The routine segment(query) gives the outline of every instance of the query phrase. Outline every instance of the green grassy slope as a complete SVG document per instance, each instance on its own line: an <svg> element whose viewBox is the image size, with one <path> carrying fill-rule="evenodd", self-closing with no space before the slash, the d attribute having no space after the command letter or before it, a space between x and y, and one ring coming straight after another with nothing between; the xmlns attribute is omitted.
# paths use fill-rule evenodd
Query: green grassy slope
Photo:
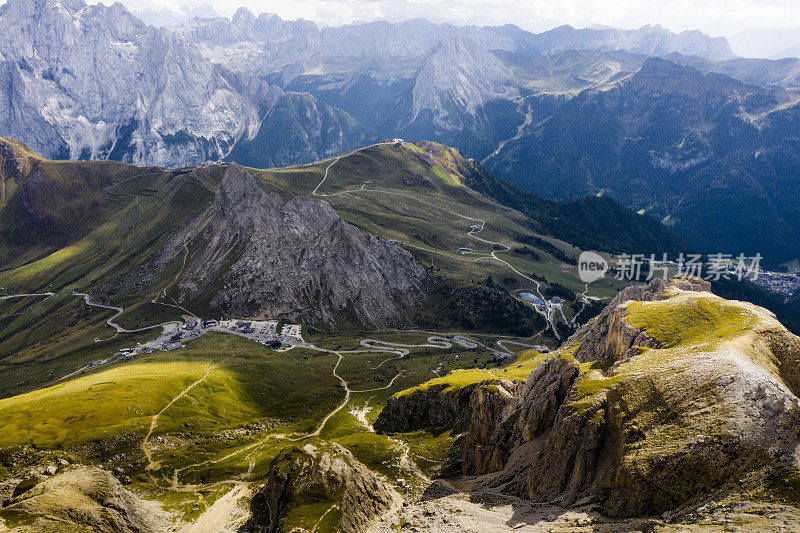
<svg viewBox="0 0 800 533"><path fill-rule="evenodd" d="M337 357L309 349L278 353L234 335L212 334L191 341L184 350L168 353L156 352L113 367L99 369L43 389L0 400L0 455L36 450L121 470L132 480L131 489L161 502L178 516L188 520L195 518L235 483L248 482L257 487L264 482L272 459L283 449L318 439L336 442L351 450L360 461L394 480L411 476L401 460L403 450L394 439L373 433L355 414L362 409L370 422L376 410L391 394L424 381L438 368L444 372L457 368L490 365L494 356L485 350L417 348L404 358L391 358L391 354L363 353L344 354L337 372L353 390L350 401L320 428L325 416L339 407L346 393L332 372ZM449 439L430 440L417 434L415 446L429 457L426 468L436 468L444 459ZM313 334L314 343L321 347L343 350L359 348L350 335ZM409 344L422 343L428 335L407 332L379 336L382 340ZM151 454L150 460L144 455L144 446ZM312 435L320 427L318 438Z"/></svg>
<svg viewBox="0 0 800 533"><path fill-rule="evenodd" d="M0 142L0 148L17 158L3 167L4 182L16 184L0 208L0 237L12 251L9 258L0 257L0 286L5 294L52 292L57 294L48 298L35 297L0 301L0 395L12 394L45 384L113 351L152 337L153 333L118 335L103 323L114 313L88 307L69 291L87 292L109 278L134 267L162 247L174 232L203 211L213 197L213 190L222 174L222 167L208 167L187 172L135 167L112 162L54 162L41 159L12 143ZM132 329L179 318L182 311L166 305L149 303L163 288L168 287L177 272L169 271L134 297L115 303L128 311L117 321ZM14 246L23 250L14 256ZM39 239L42 234L50 235L49 239Z"/></svg>
<svg viewBox="0 0 800 533"><path fill-rule="evenodd" d="M0 371L0 395L20 392L81 367L87 362L144 339L141 335L116 334L102 323L113 313L87 309L69 291L89 292L111 278L130 271L164 246L174 232L196 218L207 206L226 167L219 165L177 170L143 169L111 162L52 162L41 159L15 143L2 143L15 164L13 172L5 165L4 182L14 184L0 209L0 235L15 235L20 246L35 241L41 232L50 232L58 239L27 248L15 258L0 260L0 285L7 294L56 292L54 297L0 301ZM435 273L467 287L491 277L497 287L512 292L535 291L535 284L492 257L492 252L526 276L558 283L577 293L583 290L573 265L562 262L563 257L574 257L580 250L555 238L536 234L529 218L466 187L465 160L456 151L435 143L377 144L307 166L252 171L262 178L265 189L285 197L317 194L332 205L342 218L376 235L398 241ZM144 285L138 294L113 303L127 310L116 322L132 329L178 318L185 312L170 305L170 288L181 269L179 260L162 275ZM559 253L554 256L550 248L521 253L534 248L519 241L541 238ZM20 221L31 216L25 209L49 214L32 225ZM612 296L617 287L597 287L595 296ZM473 236L467 235L472 225L485 221L484 229ZM200 314L204 308L201 302L183 306ZM457 256L456 250L464 245L474 249L472 253ZM22 202L22 193L28 189L36 202ZM166 300L150 303L166 290ZM91 215L79 216L83 204Z"/></svg>
<svg viewBox="0 0 800 533"><path fill-rule="evenodd" d="M104 188L116 182L128 179L138 174L152 172L157 169L137 167L111 161L80 162L46 160L31 152L21 143L0 138L0 210L0 269L4 270L43 256L65 246L88 233L110 215L130 201L123 196L106 194Z"/></svg>
<svg viewBox="0 0 800 533"><path fill-rule="evenodd" d="M565 263L544 250L536 250L536 256L514 252L523 248L526 237L537 236L552 244L566 257L578 257L579 249L550 235L543 235L536 221L466 186L470 180L471 164L455 150L436 143L421 141L416 143L381 143L314 164L258 172L267 187L286 197L315 192L331 204L342 218L374 234L403 243L425 264L437 267L439 273L469 282L482 280L489 276L509 290L533 290L533 284L511 271L507 266L487 258L493 251L529 277L533 274L561 284L576 292L582 292L584 288L573 265ZM596 296L611 296L617 291L615 286L596 289ZM473 236L468 235L471 225L485 222L484 229ZM473 252L463 256L455 255L459 247L472 247ZM322 181L329 166L327 177Z"/></svg>

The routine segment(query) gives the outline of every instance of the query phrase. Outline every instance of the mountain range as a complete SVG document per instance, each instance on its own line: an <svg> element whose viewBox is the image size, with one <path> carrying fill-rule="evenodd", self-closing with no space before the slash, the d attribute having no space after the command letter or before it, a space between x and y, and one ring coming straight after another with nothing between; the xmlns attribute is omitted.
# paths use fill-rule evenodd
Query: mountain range
<svg viewBox="0 0 800 533"><path fill-rule="evenodd" d="M7 96L0 104L0 131L50 158L111 159L143 165L178 166L222 159L261 169L314 161L386 138L429 139L455 147L500 177L544 196L567 201L590 195L608 195L637 211L648 212L702 252L762 253L772 265L795 259L800 245L796 194L796 160L800 61L736 58L725 40L690 31L676 34L656 25L633 30L556 28L536 35L512 25L487 27L434 24L424 20L361 23L321 28L307 20L288 21L242 8L231 18L196 18L173 27L156 29L143 23L122 6L85 5L81 0L11 0L0 8L0 28L7 37L0 45L0 85ZM690 192L709 191L701 197Z"/></svg>
<svg viewBox="0 0 800 533"><path fill-rule="evenodd" d="M239 9L230 20L198 7L199 16L171 27L148 25L122 7L68 0L9 0L0 7L0 451L0 532L219 532L462 533L466 531L577 532L790 531L800 526L800 276L768 270L759 283L695 275L626 263L624 254L677 258L698 252L761 253L769 265L797 259L800 240L800 60L736 58L725 39L649 26L634 30L557 28L536 35L514 26L458 26L421 21L357 23L333 28Z"/></svg>

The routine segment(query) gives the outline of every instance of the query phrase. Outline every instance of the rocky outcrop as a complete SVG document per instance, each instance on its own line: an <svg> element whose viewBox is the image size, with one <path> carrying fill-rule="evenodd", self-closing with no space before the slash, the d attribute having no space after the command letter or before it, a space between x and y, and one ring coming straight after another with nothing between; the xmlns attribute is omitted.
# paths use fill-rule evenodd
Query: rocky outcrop
<svg viewBox="0 0 800 533"><path fill-rule="evenodd" d="M60 531L88 531L114 533L118 532L143 533L164 531L169 524L167 513L154 503L142 500L124 488L120 482L108 472L94 467L72 466L14 496L0 511L0 519L4 519L8 524L21 524L10 531L17 533L30 533Z"/></svg>
<svg viewBox="0 0 800 533"><path fill-rule="evenodd" d="M230 165L217 189L214 200L200 220L172 241L174 248L165 252L177 258L183 256L183 242L189 242L193 251L177 286L181 300L202 299L213 308L227 315L284 317L320 325L355 323L370 325L402 325L403 310L423 297L421 293L426 273L410 254L396 245L377 238L343 221L326 202L306 197L296 197L285 203L277 195L264 192L256 179L240 166Z"/></svg>
<svg viewBox="0 0 800 533"><path fill-rule="evenodd" d="M545 360L529 375L520 393L518 402L519 408L519 416L517 425L518 437L519 441L529 441L539 436L552 426L555 420L559 409L565 400L579 373L577 365L571 358L559 357L553 357Z"/></svg>
<svg viewBox="0 0 800 533"><path fill-rule="evenodd" d="M395 395L389 398L386 405L379 415L374 424L375 430L387 433L406 432L428 427L451 427L459 429L465 428L468 423L470 414L469 407L471 396L479 384L475 384L454 390L446 390L448 385L434 385L422 390L417 390L407 394Z"/></svg>
<svg viewBox="0 0 800 533"><path fill-rule="evenodd" d="M678 280L625 289L600 316L534 368L523 386L491 381L466 385L459 396L458 415L449 417L467 427L458 451L462 454L461 473L481 476L476 481L476 488L493 487L530 500L568 505L596 501L610 517L655 515L712 497L761 491L768 476L791 480L800 473L800 400L796 395L800 339L784 329L769 312L747 303L726 301L709 293L706 282ZM431 405L456 407L452 399L440 398L430 386L426 393L401 393L392 398L380 418L399 418L410 412L426 412ZM439 396L453 395L439 388Z"/></svg>
<svg viewBox="0 0 800 533"><path fill-rule="evenodd" d="M503 380L484 383L476 387L470 397L468 412L470 416L466 434L462 446L462 472L469 475L481 474L498 470L502 468L508 455L519 442L514 437L513 427L518 415L515 399L515 394L522 384L518 382Z"/></svg>
<svg viewBox="0 0 800 533"><path fill-rule="evenodd" d="M462 449L462 464L464 473L478 475L499 471L506 467L510 457L518 447L537 438L553 426L557 415L578 375L578 367L571 358L553 357L546 359L533 370L524 383L509 383L504 387L500 386L484 385L477 388L478 394L473 394L469 408L470 423Z"/></svg>
<svg viewBox="0 0 800 533"><path fill-rule="evenodd" d="M615 362L629 358L642 348L658 347L658 343L645 332L634 327L626 321L627 314L625 303L631 301L653 301L667 298L666 289L672 287L682 290L698 292L711 290L709 282L702 280L687 280L679 279L667 281L657 278L647 285L636 285L623 289L597 317L582 327L566 343L580 343L573 356L581 362L595 361L607 366Z"/></svg>
<svg viewBox="0 0 800 533"><path fill-rule="evenodd" d="M251 517L241 531L254 533L302 530L314 530L315 523L321 531L349 533L359 533L365 530L376 517L390 510L399 497L390 486L363 465L345 448L333 443L310 443L303 446L283 451L271 464L267 482L253 497L251 505ZM306 506L312 506L318 510L322 505L329 506L320 521L318 512L308 514L303 512Z"/></svg>
<svg viewBox="0 0 800 533"><path fill-rule="evenodd" d="M539 364L524 383L505 379L484 381L449 390L446 385L436 385L391 397L374 424L375 430L389 433L414 431L426 427L451 427L465 434L459 445L457 461L465 474L478 475L501 470L516 447L539 436L552 426L558 412L578 374L578 367L571 358L552 357Z"/></svg>
<svg viewBox="0 0 800 533"><path fill-rule="evenodd" d="M548 430L546 437L536 444L530 458L529 470L520 484L518 490L521 495L538 502L556 501L563 505L573 504L581 497L589 494L603 476L600 466L607 459L613 460L613 449L606 449L608 436L606 430L606 418L607 402L604 393L600 393L592 402L578 409L570 404L561 406L554 421Z"/></svg>

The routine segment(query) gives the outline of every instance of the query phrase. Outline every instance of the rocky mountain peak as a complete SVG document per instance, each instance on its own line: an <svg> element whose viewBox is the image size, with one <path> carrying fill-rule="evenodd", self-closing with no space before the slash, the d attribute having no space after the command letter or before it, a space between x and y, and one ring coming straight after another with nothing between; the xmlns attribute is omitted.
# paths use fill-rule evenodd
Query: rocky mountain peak
<svg viewBox="0 0 800 533"><path fill-rule="evenodd" d="M252 28L252 26L256 19L255 15L248 9L244 7L239 7L233 16L231 20L233 25L241 28L246 29Z"/></svg>
<svg viewBox="0 0 800 533"><path fill-rule="evenodd" d="M424 109L434 113L436 123L450 129L457 127L458 114L465 112L472 114L490 100L502 97L509 97L516 93L513 72L492 54L484 50L469 38L459 35L450 35L442 41L437 50L430 55L417 75L413 91L413 106L412 117L417 117Z"/></svg>
<svg viewBox="0 0 800 533"><path fill-rule="evenodd" d="M247 74L234 74L209 62L179 33L147 26L118 3L108 7L101 4L89 6L80 2L12 0L0 12L0 31L5 37L0 44L4 67L0 72L0 83L7 87L9 96L0 103L0 128L5 134L26 140L31 148L51 158L108 158L126 161L166 164L199 162L224 157L239 137L248 134L270 103L264 82L249 81Z"/></svg>
<svg viewBox="0 0 800 533"><path fill-rule="evenodd" d="M291 317L318 324L353 322L376 325L400 324L403 309L421 298L425 272L409 253L394 244L376 238L343 221L325 201L301 196L295 197L284 203L277 195L264 192L257 179L242 167L232 164L228 168L204 217L205 223L189 229L172 241L178 243L190 240L201 250L189 260L179 285L183 298L203 298L208 288L224 279L224 287L208 296L212 307L237 316Z"/></svg>

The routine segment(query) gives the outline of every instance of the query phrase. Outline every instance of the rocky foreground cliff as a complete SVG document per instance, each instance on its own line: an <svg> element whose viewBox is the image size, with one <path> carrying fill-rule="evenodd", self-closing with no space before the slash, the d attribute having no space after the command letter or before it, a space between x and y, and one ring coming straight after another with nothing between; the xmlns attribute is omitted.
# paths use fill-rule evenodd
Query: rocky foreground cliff
<svg viewBox="0 0 800 533"><path fill-rule="evenodd" d="M731 498L798 504L800 467L800 379L800 339L787 331L769 312L750 304L724 300L710 293L706 281L655 281L645 287L631 287L621 292L603 313L575 334L561 349L548 356L529 352L524 363L510 365L494 379L478 378L469 383L467 374L400 393L390 399L374 426L387 433L412 431L425 427L452 427L463 434L450 452L456 474L470 476L474 491L488 490L532 501L568 507L595 503L606 517L677 516L688 517L701 506ZM515 366L533 366L527 377L514 377Z"/></svg>
<svg viewBox="0 0 800 533"><path fill-rule="evenodd" d="M272 462L266 484L254 495L251 505L251 517L241 529L242 533L316 530L355 533L365 531L374 518L396 506L400 499L392 487L363 465L347 450L337 444L317 442L310 442L304 445L285 450ZM316 511L323 506L329 510L321 517L316 516Z"/></svg>

